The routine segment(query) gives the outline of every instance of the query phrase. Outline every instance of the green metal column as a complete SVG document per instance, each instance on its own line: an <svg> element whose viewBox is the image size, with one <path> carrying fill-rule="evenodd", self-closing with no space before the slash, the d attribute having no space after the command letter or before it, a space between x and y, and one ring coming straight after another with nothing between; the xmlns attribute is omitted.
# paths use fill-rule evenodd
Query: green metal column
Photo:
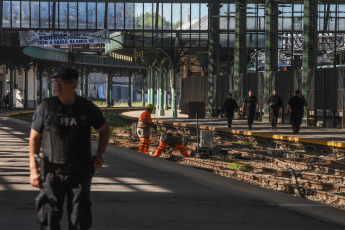
<svg viewBox="0 0 345 230"><path fill-rule="evenodd" d="M128 89L129 93L127 94L129 95L128 98L128 106L131 107L132 107L132 74L129 74L128 79L129 77L129 85Z"/></svg>
<svg viewBox="0 0 345 230"><path fill-rule="evenodd" d="M158 112L160 109L160 98L161 100L160 94L161 90L160 85L161 87L160 81L161 83L160 72L160 66L157 70L157 80L156 95L157 104L156 108Z"/></svg>
<svg viewBox="0 0 345 230"><path fill-rule="evenodd" d="M235 38L234 61L234 88L233 92L234 98L239 104L241 108L242 105L243 97L243 88L242 81L243 75L247 74L247 54L246 39L247 15L246 10L247 4L247 0L236 0L235 28Z"/></svg>
<svg viewBox="0 0 345 230"><path fill-rule="evenodd" d="M168 72L166 71L164 71L164 110L168 110L169 108L168 93Z"/></svg>
<svg viewBox="0 0 345 230"><path fill-rule="evenodd" d="M38 68L38 72L39 88L39 103L40 105L43 101L43 95L42 97L43 90L42 77L43 79L42 75L43 77L43 68L41 67Z"/></svg>
<svg viewBox="0 0 345 230"><path fill-rule="evenodd" d="M84 95L84 74L81 74L80 77L80 88L79 92L81 97L85 96Z"/></svg>
<svg viewBox="0 0 345 230"><path fill-rule="evenodd" d="M177 117L177 111L176 94L176 67L174 64L171 69L171 101L171 112L170 116L173 117Z"/></svg>
<svg viewBox="0 0 345 230"><path fill-rule="evenodd" d="M88 98L89 88L89 84L88 86L89 80L89 73L87 70L85 73L85 86L84 84L85 90L85 98Z"/></svg>
<svg viewBox="0 0 345 230"><path fill-rule="evenodd" d="M142 106L145 106L145 76L144 75L140 76L142 77L142 87L141 96Z"/></svg>
<svg viewBox="0 0 345 230"><path fill-rule="evenodd" d="M149 67L148 72L148 104L153 104L153 82L152 84L153 78L153 67L151 67L153 66Z"/></svg>
<svg viewBox="0 0 345 230"><path fill-rule="evenodd" d="M113 77L112 74L108 73L107 76L107 100L106 98L107 102L107 107L112 107L112 81Z"/></svg>
<svg viewBox="0 0 345 230"><path fill-rule="evenodd" d="M308 91L308 87L307 83L309 79L311 74L314 74L316 68L317 62L317 53L318 45L317 40L318 36L317 31L317 18L316 16L318 12L317 7L317 1L313 0L304 0L304 27L303 50L303 59L302 82L302 94L307 98ZM305 116L304 117L302 122L303 126L307 124L307 120ZM307 111L304 111L304 114L306 115Z"/></svg>
<svg viewBox="0 0 345 230"><path fill-rule="evenodd" d="M14 90L14 71L15 71L14 67L10 67L10 93L9 98L10 96L10 101L9 106L12 111L14 108L14 97L15 99Z"/></svg>
<svg viewBox="0 0 345 230"><path fill-rule="evenodd" d="M155 86L156 82L155 80L156 78L157 71L154 67L152 70L152 76L151 74L152 80L151 82L152 86L152 103L154 107L153 112L152 110L152 114L155 114L157 109L155 106L157 101L156 98L157 94L155 90L156 88L156 84Z"/></svg>
<svg viewBox="0 0 345 230"><path fill-rule="evenodd" d="M48 73L47 82L47 96L48 98L52 97L52 80L51 73Z"/></svg>
<svg viewBox="0 0 345 230"><path fill-rule="evenodd" d="M274 90L270 86L270 77L271 73L277 71L278 63L278 4L272 0L266 0L266 25L265 38L266 36L265 43L265 62L264 85L264 101L262 102L264 107L264 115L262 118L262 122L269 122L269 107L267 102L269 97L270 91Z"/></svg>
<svg viewBox="0 0 345 230"><path fill-rule="evenodd" d="M25 75L25 81L24 85L25 83L24 96L24 109L28 109L28 77L29 67L25 67L24 69Z"/></svg>
<svg viewBox="0 0 345 230"><path fill-rule="evenodd" d="M208 93L207 110L206 114L208 118L213 116L213 108L215 101L215 95L216 97L215 91L216 89L214 84L219 73L219 21L220 7L223 5L220 5L219 1L215 0L207 5L209 9L209 42L208 53L209 57L208 68Z"/></svg>
<svg viewBox="0 0 345 230"><path fill-rule="evenodd" d="M157 97L158 101L158 116L164 116L164 92L163 94L164 88L164 65L162 64L161 63L159 71L158 84L158 93Z"/></svg>

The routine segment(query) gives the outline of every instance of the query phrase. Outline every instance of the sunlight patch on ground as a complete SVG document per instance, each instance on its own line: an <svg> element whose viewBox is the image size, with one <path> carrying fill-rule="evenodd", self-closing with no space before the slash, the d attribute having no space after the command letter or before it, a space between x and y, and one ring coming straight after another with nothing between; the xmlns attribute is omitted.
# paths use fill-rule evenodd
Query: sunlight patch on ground
<svg viewBox="0 0 345 230"><path fill-rule="evenodd" d="M174 193L171 190L155 185L150 182L141 179L135 178L119 178L115 177L111 178L98 177L94 177L93 180L91 187L91 191L99 191L122 192L149 192L170 193Z"/></svg>

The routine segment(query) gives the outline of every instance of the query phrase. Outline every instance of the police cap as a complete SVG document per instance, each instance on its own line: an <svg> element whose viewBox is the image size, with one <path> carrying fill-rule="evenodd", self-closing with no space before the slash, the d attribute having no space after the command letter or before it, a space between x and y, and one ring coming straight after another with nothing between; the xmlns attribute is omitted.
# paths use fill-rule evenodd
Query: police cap
<svg viewBox="0 0 345 230"><path fill-rule="evenodd" d="M60 78L64 80L73 80L77 81L79 76L78 72L76 70L69 68L60 67L60 69L59 67L57 71L58 73L54 76L52 77L55 78Z"/></svg>

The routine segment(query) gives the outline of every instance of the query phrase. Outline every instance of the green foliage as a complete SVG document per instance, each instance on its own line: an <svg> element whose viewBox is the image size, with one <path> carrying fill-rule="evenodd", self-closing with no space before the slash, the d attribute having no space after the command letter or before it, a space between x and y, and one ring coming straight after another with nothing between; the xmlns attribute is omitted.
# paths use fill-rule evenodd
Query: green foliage
<svg viewBox="0 0 345 230"><path fill-rule="evenodd" d="M32 122L33 113L21 113L11 116L14 117L14 118L29 122Z"/></svg>
<svg viewBox="0 0 345 230"><path fill-rule="evenodd" d="M103 111L103 114L109 125L110 126L114 128L118 128L120 127L124 128L124 127L128 128L129 127L130 129L131 124L129 124L126 120L121 118L121 117L118 115L124 111L119 111L113 110L115 111Z"/></svg>
<svg viewBox="0 0 345 230"><path fill-rule="evenodd" d="M145 28L150 27L152 27L150 28L157 26L155 25L156 19L156 13L150 14L152 13L146 12L143 18L143 14L142 13L139 17L138 15L138 22L137 24L142 27L144 26ZM165 17L163 17L163 21L162 23L162 19L161 15L158 15L158 23L157 27L161 28L163 22L163 28L169 28L171 27L171 23L168 21L167 21Z"/></svg>
<svg viewBox="0 0 345 230"><path fill-rule="evenodd" d="M243 145L247 145L251 146L253 144L251 142L246 141L242 142Z"/></svg>
<svg viewBox="0 0 345 230"><path fill-rule="evenodd" d="M229 168L235 170L241 170L242 166L240 163L236 162L233 162L229 164Z"/></svg>

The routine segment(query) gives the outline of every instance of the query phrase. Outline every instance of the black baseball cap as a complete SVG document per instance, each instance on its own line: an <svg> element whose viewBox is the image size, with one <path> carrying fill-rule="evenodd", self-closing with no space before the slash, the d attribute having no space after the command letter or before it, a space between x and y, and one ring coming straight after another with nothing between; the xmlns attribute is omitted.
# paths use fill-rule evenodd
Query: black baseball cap
<svg viewBox="0 0 345 230"><path fill-rule="evenodd" d="M59 69L58 67L57 74L52 78L60 78L64 80L73 80L77 81L79 76L78 71L75 70L71 68L67 68L61 67Z"/></svg>

